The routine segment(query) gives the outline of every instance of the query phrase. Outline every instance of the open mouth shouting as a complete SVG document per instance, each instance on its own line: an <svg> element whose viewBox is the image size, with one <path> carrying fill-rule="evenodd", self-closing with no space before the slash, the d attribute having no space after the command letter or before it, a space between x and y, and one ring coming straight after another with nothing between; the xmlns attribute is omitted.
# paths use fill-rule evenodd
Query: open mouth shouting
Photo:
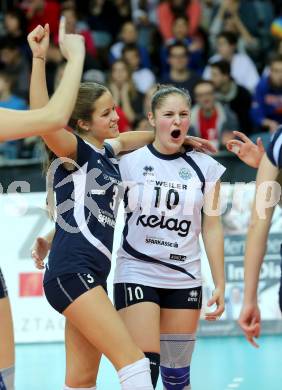
<svg viewBox="0 0 282 390"><path fill-rule="evenodd" d="M181 135L181 133L180 129L176 129L171 132L171 137L175 140L176 140L180 139Z"/></svg>

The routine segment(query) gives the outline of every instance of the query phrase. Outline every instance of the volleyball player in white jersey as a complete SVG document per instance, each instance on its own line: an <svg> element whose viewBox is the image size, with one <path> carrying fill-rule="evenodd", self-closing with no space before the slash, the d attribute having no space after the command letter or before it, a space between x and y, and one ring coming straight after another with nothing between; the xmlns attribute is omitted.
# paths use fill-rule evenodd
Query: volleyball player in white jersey
<svg viewBox="0 0 282 390"><path fill-rule="evenodd" d="M184 149L182 145L189 127L191 103L188 92L171 86L162 86L153 94L151 111L149 115L150 124L155 128L156 137L154 143L144 147L121 158L120 165L122 180L126 183L125 200L126 216L122 242L118 254L114 282L114 293L115 305L136 343L150 360L153 385L157 383L160 359L161 372L164 388L168 390L183 389L190 389L190 364L195 342L195 335L200 314L202 293L201 280L199 235L202 234L215 286L213 295L207 305L217 304L217 308L205 314L207 320L216 320L224 311L224 264L223 233L219 213L210 210L219 200L219 180L225 168L208 155L189 149Z"/></svg>
<svg viewBox="0 0 282 390"><path fill-rule="evenodd" d="M63 77L59 86L49 103L44 107L40 109L31 111L19 111L0 108L0 142L35 135L41 134L47 131L55 131L66 125L74 106L80 81L83 66L85 49L83 39L80 35L64 33L64 20L60 24L60 32L59 37L61 49L67 61L67 63ZM13 326L10 304L7 290L3 275L0 268L0 386L1 390L14 390L14 360L15 362ZM35 33L42 28L38 26L32 31Z"/></svg>

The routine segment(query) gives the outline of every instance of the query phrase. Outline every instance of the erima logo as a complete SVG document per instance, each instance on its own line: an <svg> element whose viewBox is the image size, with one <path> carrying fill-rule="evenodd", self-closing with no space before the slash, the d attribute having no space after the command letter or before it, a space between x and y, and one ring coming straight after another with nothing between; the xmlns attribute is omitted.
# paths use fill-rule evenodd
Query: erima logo
<svg viewBox="0 0 282 390"><path fill-rule="evenodd" d="M143 174L144 176L151 175L149 176L154 176L154 168L151 166L145 166L143 169Z"/></svg>
<svg viewBox="0 0 282 390"><path fill-rule="evenodd" d="M197 302L198 300L198 295L199 295L197 291L198 290L192 290L189 292L189 296L187 300L189 302Z"/></svg>
<svg viewBox="0 0 282 390"><path fill-rule="evenodd" d="M187 256L174 254L170 254L170 260L173 260L182 261L186 260Z"/></svg>

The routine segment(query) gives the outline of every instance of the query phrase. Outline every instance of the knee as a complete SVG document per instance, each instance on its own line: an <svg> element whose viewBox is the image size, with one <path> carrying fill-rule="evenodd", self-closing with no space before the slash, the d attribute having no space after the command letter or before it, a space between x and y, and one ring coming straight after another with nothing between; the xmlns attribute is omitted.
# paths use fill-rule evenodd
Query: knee
<svg viewBox="0 0 282 390"><path fill-rule="evenodd" d="M161 357L160 361L162 381L166 390L179 390L190 389L190 366L195 343L195 334L166 334L168 335L161 334Z"/></svg>

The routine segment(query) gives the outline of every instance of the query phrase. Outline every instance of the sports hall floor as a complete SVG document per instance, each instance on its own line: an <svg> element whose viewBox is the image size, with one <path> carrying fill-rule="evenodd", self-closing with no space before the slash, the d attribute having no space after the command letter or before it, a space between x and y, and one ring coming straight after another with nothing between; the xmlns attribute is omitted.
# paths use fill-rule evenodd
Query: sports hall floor
<svg viewBox="0 0 282 390"><path fill-rule="evenodd" d="M244 390L282 390L282 335L278 336L265 336L260 339L260 347L257 351L241 337L203 338L199 339L195 350L191 376L193 390L229 390L233 389ZM17 370L16 375L16 390L61 390L63 385L65 360L63 343L55 344L21 344L16 347ZM103 360L101 366L97 384L99 390L119 390L116 372L108 361ZM161 390L162 386L159 382L157 390Z"/></svg>

